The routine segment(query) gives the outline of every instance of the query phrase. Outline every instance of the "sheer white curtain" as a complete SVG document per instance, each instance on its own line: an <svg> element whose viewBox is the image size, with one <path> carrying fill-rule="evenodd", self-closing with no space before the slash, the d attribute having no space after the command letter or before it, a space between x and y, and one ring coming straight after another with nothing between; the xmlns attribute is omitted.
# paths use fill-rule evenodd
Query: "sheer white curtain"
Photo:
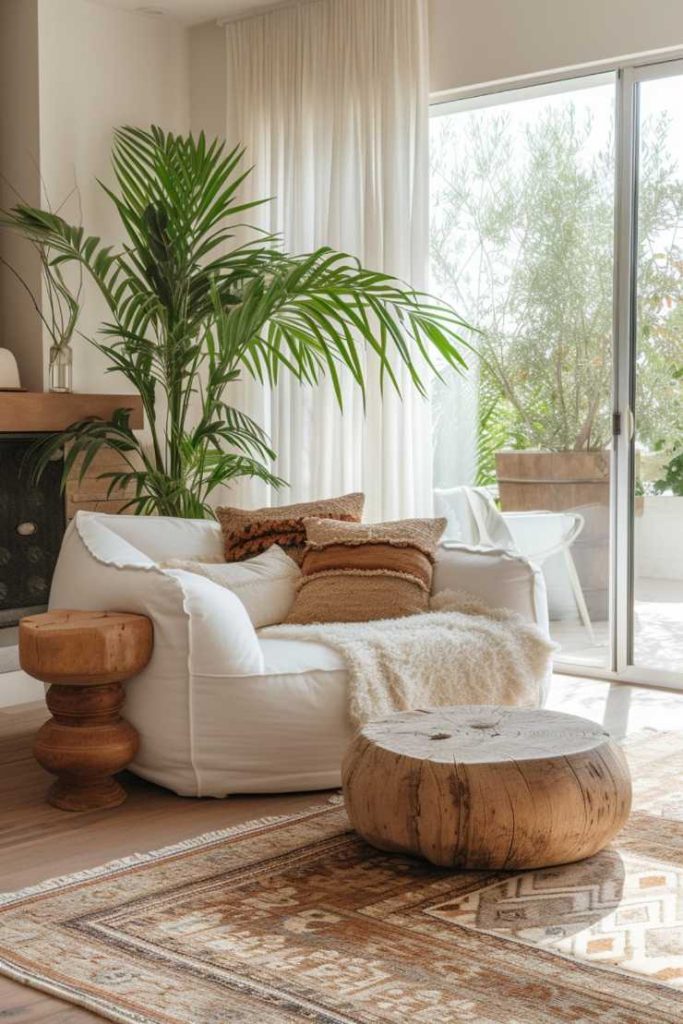
<svg viewBox="0 0 683 1024"><path fill-rule="evenodd" d="M282 234L286 250L305 253L324 243L358 256L369 267L392 273L421 288L425 284L428 236L428 96L425 0L315 0L227 24L228 141L243 143L254 170L248 185L249 195L276 197L268 206L250 212L250 221ZM406 382L402 400L387 389L381 401L376 375L370 365L367 407L364 415L360 393L347 381L343 416L339 412L330 386L302 387L284 374L273 392L250 380L236 386L232 400L267 428L278 456L276 471L291 487L273 493L260 482L245 481L232 492L232 499L246 503L288 503L363 489L367 495L366 518L372 520L430 513L432 484L430 408Z"/></svg>

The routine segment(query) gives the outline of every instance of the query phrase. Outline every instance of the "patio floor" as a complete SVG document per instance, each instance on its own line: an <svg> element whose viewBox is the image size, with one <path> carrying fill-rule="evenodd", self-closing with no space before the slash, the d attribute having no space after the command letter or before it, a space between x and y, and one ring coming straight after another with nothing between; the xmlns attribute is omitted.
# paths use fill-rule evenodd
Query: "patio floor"
<svg viewBox="0 0 683 1024"><path fill-rule="evenodd" d="M545 706L550 709L577 715L604 725L607 730L618 739L647 731L678 732L683 743L683 695L657 689L620 684L612 684L599 680L558 674L554 674Z"/></svg>
<svg viewBox="0 0 683 1024"><path fill-rule="evenodd" d="M638 578L635 587L635 664L650 668L683 673L683 581ZM606 621L593 623L595 638L594 644L577 616L576 620L550 621L551 637L562 646L556 660L567 663L597 667L607 667L609 660L609 627Z"/></svg>

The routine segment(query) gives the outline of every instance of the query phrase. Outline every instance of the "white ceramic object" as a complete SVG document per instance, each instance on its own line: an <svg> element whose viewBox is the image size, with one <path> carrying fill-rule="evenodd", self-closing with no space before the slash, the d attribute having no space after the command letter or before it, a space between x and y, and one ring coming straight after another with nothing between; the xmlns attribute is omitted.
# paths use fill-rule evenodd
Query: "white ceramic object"
<svg viewBox="0 0 683 1024"><path fill-rule="evenodd" d="M9 349L4 348L0 348L0 389L20 389L20 381L19 372L15 356Z"/></svg>

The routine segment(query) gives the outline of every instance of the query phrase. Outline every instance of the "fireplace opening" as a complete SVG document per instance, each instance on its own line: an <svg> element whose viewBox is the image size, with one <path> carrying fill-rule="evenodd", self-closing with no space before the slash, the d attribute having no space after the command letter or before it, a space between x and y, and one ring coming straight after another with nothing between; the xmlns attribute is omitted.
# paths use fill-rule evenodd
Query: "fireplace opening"
<svg viewBox="0 0 683 1024"><path fill-rule="evenodd" d="M38 485L32 481L27 455L32 444L43 435L32 433L1 433L0 438L0 629L16 625L22 616L46 610L52 577L66 525L64 494L59 490L64 460L60 457L48 465Z"/></svg>

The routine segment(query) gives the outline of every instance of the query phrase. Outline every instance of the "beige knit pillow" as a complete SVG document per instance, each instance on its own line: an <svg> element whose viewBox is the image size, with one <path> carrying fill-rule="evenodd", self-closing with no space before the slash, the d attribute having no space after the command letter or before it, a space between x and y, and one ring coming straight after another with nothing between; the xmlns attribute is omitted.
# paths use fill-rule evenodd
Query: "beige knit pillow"
<svg viewBox="0 0 683 1024"><path fill-rule="evenodd" d="M446 526L446 519L411 520L365 525L306 518L304 522L308 542L302 564L302 576L295 601L285 621L289 623L312 623L362 621L401 617L428 611L436 545Z"/></svg>
<svg viewBox="0 0 683 1024"><path fill-rule="evenodd" d="M241 561L259 554L274 544L278 545L292 558L298 562L302 560L306 537L303 521L307 516L353 522L361 521L364 502L364 493L353 493L336 498L276 507L269 507L250 510L230 507L220 507L216 509L216 516L223 532L225 562Z"/></svg>

